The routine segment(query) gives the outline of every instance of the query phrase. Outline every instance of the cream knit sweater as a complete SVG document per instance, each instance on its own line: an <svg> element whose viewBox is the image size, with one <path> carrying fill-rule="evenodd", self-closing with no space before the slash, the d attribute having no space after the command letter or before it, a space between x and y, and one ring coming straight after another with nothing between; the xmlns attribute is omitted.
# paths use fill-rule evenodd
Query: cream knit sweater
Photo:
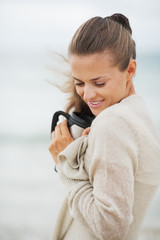
<svg viewBox="0 0 160 240"><path fill-rule="evenodd" d="M67 194L57 220L53 236L53 240L95 240L99 239L104 240L134 240L138 239L138 234L144 219L146 212L160 181L160 138L147 112L145 105L141 96L133 95L124 99L119 103L112 106L106 109L99 114L93 122L88 136L83 136L77 139L67 147L64 151L59 154L58 172L67 190Z"/></svg>

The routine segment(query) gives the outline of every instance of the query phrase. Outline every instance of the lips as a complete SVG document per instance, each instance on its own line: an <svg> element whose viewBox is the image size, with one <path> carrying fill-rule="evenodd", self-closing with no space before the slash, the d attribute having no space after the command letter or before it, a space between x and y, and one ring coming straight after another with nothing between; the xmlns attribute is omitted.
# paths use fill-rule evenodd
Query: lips
<svg viewBox="0 0 160 240"><path fill-rule="evenodd" d="M100 100L98 101L88 101L88 105L92 108L97 108L101 106L104 100Z"/></svg>

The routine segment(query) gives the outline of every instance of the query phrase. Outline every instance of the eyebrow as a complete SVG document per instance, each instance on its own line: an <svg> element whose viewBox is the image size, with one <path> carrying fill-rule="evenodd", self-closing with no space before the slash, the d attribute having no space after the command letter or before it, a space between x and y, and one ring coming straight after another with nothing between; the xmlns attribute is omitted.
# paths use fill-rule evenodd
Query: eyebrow
<svg viewBox="0 0 160 240"><path fill-rule="evenodd" d="M108 78L109 80L109 77L105 76L99 76L99 77L91 79L90 80L90 81L94 81L98 80L102 78ZM72 76L74 80L81 81L83 81L79 79L73 76Z"/></svg>

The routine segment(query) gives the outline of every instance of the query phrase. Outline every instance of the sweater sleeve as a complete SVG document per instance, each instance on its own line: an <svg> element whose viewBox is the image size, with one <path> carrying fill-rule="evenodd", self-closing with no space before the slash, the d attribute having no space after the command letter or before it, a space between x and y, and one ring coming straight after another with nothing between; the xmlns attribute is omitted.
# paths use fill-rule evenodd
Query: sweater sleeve
<svg viewBox="0 0 160 240"><path fill-rule="evenodd" d="M82 139L76 150L77 154L71 154L76 148L71 144L66 152L60 154L58 168L60 176L67 189L68 202L70 211L72 216L83 224L89 229L91 233L99 239L109 239L114 240L123 239L127 233L132 220L132 211L134 195L134 176L136 172L139 155L139 145L138 138L135 131L122 119L114 116L106 116L108 117L98 119L94 121L91 131L88 137L88 145L84 146L87 138ZM84 161L88 161L88 158L90 163L88 174L85 169ZM66 169L69 169L70 174L67 175Z"/></svg>

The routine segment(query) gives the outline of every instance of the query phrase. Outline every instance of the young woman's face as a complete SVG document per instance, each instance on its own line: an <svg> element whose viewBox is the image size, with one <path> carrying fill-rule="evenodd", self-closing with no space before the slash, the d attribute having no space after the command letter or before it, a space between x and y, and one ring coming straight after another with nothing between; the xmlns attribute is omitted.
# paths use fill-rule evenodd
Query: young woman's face
<svg viewBox="0 0 160 240"><path fill-rule="evenodd" d="M112 65L112 60L110 55L105 54L101 54L94 54L82 56L76 55L71 55L70 60L70 64L71 68L72 76L74 80L77 93L86 103L89 107L92 113L96 116L102 111L112 105L118 102L129 95L128 89L129 75L127 70L121 72L118 67Z"/></svg>

